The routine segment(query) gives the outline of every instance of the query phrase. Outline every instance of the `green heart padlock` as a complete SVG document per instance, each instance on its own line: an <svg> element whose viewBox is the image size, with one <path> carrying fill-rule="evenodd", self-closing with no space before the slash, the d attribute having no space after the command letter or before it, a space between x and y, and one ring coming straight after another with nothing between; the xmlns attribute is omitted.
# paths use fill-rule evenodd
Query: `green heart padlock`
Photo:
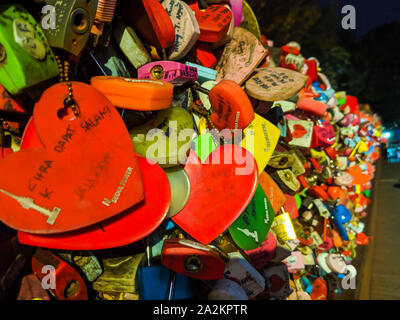
<svg viewBox="0 0 400 320"><path fill-rule="evenodd" d="M243 250L253 250L260 246L267 236L275 216L272 206L265 193L262 187L259 184L253 198L245 210L237 220L229 227L229 231L236 244Z"/></svg>

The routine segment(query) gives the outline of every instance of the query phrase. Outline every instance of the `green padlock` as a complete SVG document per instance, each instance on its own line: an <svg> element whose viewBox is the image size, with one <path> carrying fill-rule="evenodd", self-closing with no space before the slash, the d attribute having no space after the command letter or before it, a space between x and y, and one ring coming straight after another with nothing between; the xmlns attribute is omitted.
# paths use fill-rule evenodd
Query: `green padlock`
<svg viewBox="0 0 400 320"><path fill-rule="evenodd" d="M191 142L195 135L192 118L189 112L182 108L178 107L173 107L158 112L156 117L142 125L131 129L130 133L136 152L144 157L154 161L164 167L170 167L185 164L187 155L189 151Z"/></svg>
<svg viewBox="0 0 400 320"><path fill-rule="evenodd" d="M42 82L58 75L59 69L54 55L41 28L30 14L24 8L19 5L0 5L0 83L12 94L17 94L22 90Z"/></svg>
<svg viewBox="0 0 400 320"><path fill-rule="evenodd" d="M270 229L275 216L272 206L260 184L258 186L253 198L245 210L237 220L229 227L229 231L236 244L243 250L252 250L258 248L266 238Z"/></svg>

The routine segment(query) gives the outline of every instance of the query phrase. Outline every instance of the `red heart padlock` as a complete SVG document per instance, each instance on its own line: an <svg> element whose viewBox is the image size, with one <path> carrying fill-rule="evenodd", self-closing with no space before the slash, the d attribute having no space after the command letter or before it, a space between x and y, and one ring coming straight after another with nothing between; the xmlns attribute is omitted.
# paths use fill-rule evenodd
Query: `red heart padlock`
<svg viewBox="0 0 400 320"><path fill-rule="evenodd" d="M64 101L68 96L68 86L64 83L57 84L46 90L34 110L33 119L36 130L44 148L30 148L10 155L0 162L0 205L3 209L0 214L1 220L12 228L31 233L58 233L82 228L113 216L131 207L143 199L143 186L137 158L127 130L120 116L109 100L95 89L84 83L72 82L72 92L80 117L76 118L68 114L69 108L65 107Z"/></svg>
<svg viewBox="0 0 400 320"><path fill-rule="evenodd" d="M231 80L223 80L212 88L209 93L209 99L214 111L210 116L210 120L218 130L229 129L244 129L254 120L255 116L254 110L248 97L244 90L235 82Z"/></svg>
<svg viewBox="0 0 400 320"><path fill-rule="evenodd" d="M228 31L229 27L232 17L232 13L229 9L222 5L210 5L204 12L200 11L196 16L199 24L200 32L200 36L198 40L204 42L214 43L220 41L225 35Z"/></svg>
<svg viewBox="0 0 400 320"><path fill-rule="evenodd" d="M203 165L193 150L191 149L185 169L190 181L191 190L188 202L181 212L172 218L175 223L195 239L204 244L211 242L227 229L240 215L245 209L254 195L258 182L258 172L257 165L253 157L248 151L237 145L223 145L212 152Z"/></svg>
<svg viewBox="0 0 400 320"><path fill-rule="evenodd" d="M45 235L31 234L19 231L18 236L20 243L27 245L56 249L71 250L95 250L112 248L126 245L139 240L145 237L155 230L163 221L168 211L171 197L170 187L167 176L158 164L153 163L149 160L138 155L140 169L141 168L145 197L144 201L130 208L124 212L102 222L85 228L69 232L51 235ZM25 130L24 137L21 145L21 149L37 147L42 146L40 141L36 133L32 120L30 120Z"/></svg>

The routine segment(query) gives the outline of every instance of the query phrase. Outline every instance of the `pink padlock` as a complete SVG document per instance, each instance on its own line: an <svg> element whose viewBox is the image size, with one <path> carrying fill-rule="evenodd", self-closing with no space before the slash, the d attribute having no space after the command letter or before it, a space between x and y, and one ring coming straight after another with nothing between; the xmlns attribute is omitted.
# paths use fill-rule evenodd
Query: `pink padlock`
<svg viewBox="0 0 400 320"><path fill-rule="evenodd" d="M242 21L243 13L243 0L230 0L229 4L233 13L234 19L234 25L235 27L239 27Z"/></svg>
<svg viewBox="0 0 400 320"><path fill-rule="evenodd" d="M330 250L333 246L333 242L332 238L328 237L326 237L325 240L318 248L320 251L326 251Z"/></svg>
<svg viewBox="0 0 400 320"><path fill-rule="evenodd" d="M336 137L335 132L333 127L328 121L324 121L321 125L315 125L314 128L314 135L316 136L317 140L316 142L318 146L325 148L331 146L335 143L336 139Z"/></svg>
<svg viewBox="0 0 400 320"><path fill-rule="evenodd" d="M138 79L148 79L161 80L175 84L183 84L189 82L193 82L198 80L198 72L196 67L192 67L178 62L172 61L156 61L145 65L138 69Z"/></svg>
<svg viewBox="0 0 400 320"><path fill-rule="evenodd" d="M251 259L252 265L257 269L261 269L270 261L275 258L276 255L277 241L274 235L270 232L269 232L266 239L264 241L261 245L261 246L255 249L246 251L245 252Z"/></svg>
<svg viewBox="0 0 400 320"><path fill-rule="evenodd" d="M297 251L293 252L292 252L291 256L287 257L284 261L283 259L283 263L285 263L288 269L289 273L296 273L300 270L304 269L305 267L303 261L301 252Z"/></svg>

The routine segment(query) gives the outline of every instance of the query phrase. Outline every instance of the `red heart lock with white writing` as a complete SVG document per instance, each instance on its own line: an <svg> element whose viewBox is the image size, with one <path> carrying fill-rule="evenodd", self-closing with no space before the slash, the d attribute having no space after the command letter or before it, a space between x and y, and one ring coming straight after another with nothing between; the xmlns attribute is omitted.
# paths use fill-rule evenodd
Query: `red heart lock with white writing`
<svg viewBox="0 0 400 320"><path fill-rule="evenodd" d="M127 130L119 114L109 100L94 88L84 83L72 82L73 99L78 112L76 117L65 103L69 92L67 84L63 83L56 84L45 91L34 109L33 122L43 148L29 148L10 155L0 162L0 207L3 209L0 214L0 219L10 227L25 232L46 234L63 232L78 229L99 222L115 215L136 204L144 198L142 180L137 158Z"/></svg>

